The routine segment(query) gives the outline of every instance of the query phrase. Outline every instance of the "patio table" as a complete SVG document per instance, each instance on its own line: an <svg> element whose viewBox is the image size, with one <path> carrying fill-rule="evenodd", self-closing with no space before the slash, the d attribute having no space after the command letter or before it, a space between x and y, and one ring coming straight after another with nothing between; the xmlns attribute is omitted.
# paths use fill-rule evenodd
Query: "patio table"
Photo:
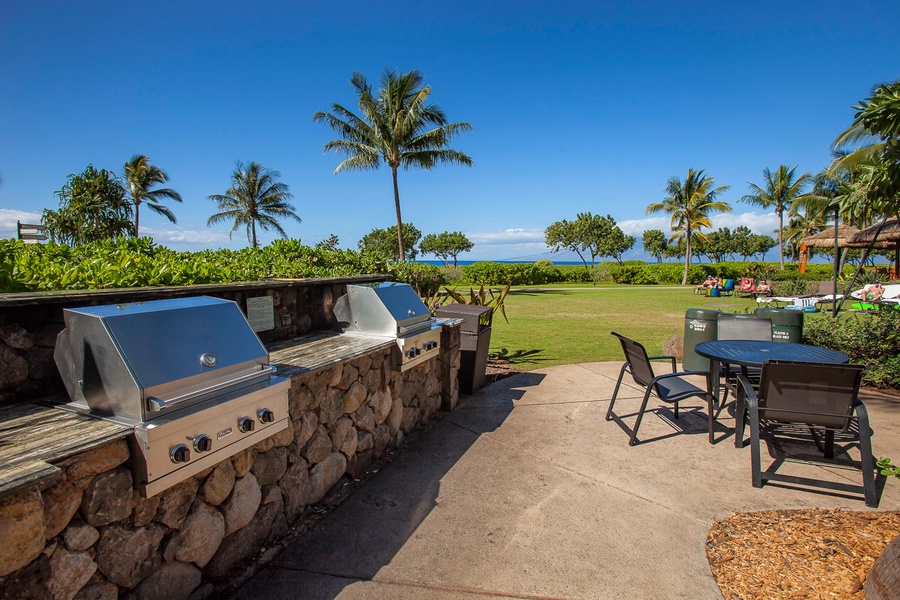
<svg viewBox="0 0 900 600"><path fill-rule="evenodd" d="M804 344L753 340L715 340L698 343L695 348L697 354L724 365L738 365L746 375L747 367L761 367L766 360L779 360L841 364L849 362L849 356L839 351ZM713 376L711 371L710 378L714 399L718 402L720 386L719 377Z"/></svg>

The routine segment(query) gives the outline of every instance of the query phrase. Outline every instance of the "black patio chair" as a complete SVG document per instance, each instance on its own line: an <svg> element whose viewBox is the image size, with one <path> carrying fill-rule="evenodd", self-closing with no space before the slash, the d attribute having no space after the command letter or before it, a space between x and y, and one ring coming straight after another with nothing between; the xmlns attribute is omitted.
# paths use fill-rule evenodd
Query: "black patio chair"
<svg viewBox="0 0 900 600"><path fill-rule="evenodd" d="M749 340L772 341L772 319L758 319L748 315L737 315L720 312L717 316L717 340ZM719 411L725 406L729 390L737 397L737 375L743 372L753 383L758 383L760 372L759 367L739 367L724 365L720 371L720 375L725 381L725 389Z"/></svg>
<svg viewBox="0 0 900 600"><path fill-rule="evenodd" d="M676 420L679 415L679 402L690 397L698 397L705 398L708 404L709 434L709 442L713 444L714 438L713 395L682 378L687 375L701 375L708 378L709 374L705 371L676 372L676 360L674 356L648 356L644 347L637 342L614 332L610 333L619 339L622 346L626 361L621 368L616 385L606 416L607 422L615 418L618 422L630 435L629 445L633 446L638 443L637 434L651 394L655 394L662 401L674 404L674 413ZM635 383L642 387L645 391L633 430L629 431L619 417L613 413L613 409L625 372L631 375ZM651 360L667 360L671 362L672 372L657 376L653 370Z"/></svg>
<svg viewBox="0 0 900 600"><path fill-rule="evenodd" d="M743 447L746 421L750 423L751 443L752 481L754 487L761 488L764 480L776 480L796 482L797 478L761 471L760 458L760 437L762 431L771 432L778 428L793 425L807 425L819 451L828 459L834 459L835 432L858 436L866 506L877 506L874 462L871 445L871 432L866 408L857 396L865 366L785 361L767 361L763 366L758 391L745 375L738 376L745 405L737 407L735 445L739 448ZM856 422L855 432L850 426ZM825 434L821 440L819 430Z"/></svg>

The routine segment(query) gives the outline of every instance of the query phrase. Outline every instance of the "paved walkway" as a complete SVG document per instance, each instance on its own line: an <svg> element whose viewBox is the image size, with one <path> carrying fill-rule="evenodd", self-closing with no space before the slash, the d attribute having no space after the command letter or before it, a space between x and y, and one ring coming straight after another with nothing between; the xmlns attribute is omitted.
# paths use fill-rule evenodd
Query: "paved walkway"
<svg viewBox="0 0 900 600"><path fill-rule="evenodd" d="M239 599L393 599L486 600L491 599L722 598L705 557L705 536L715 519L727 517L731 511L813 507L865 510L861 492L809 491L778 483L755 489L750 484L750 449L734 449L733 416L723 412L714 446L706 443L705 403L688 399L677 422L667 405L645 417L640 438L648 442L630 449L625 432L604 418L620 363L590 363L555 367L506 378L467 399L293 545L285 550L236 593ZM900 401L877 395L869 399L875 455L900 458ZM853 487L862 484L859 470L814 464L801 459L810 448L786 446L790 455L777 471ZM884 486L880 510L900 510L900 485L891 480ZM631 386L617 403L617 413L636 411L640 392ZM764 468L774 461L763 448Z"/></svg>

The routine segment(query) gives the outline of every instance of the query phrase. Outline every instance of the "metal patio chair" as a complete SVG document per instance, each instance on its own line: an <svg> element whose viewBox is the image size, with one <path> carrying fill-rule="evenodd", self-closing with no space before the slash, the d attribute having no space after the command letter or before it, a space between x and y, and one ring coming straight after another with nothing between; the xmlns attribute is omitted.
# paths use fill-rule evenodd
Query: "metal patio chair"
<svg viewBox="0 0 900 600"><path fill-rule="evenodd" d="M674 405L674 415L677 420L679 413L678 402L691 397L698 397L706 399L708 407L709 431L709 442L713 444L714 436L713 398L707 390L703 390L682 378L687 375L702 375L708 378L709 374L705 371L676 372L676 360L674 356L648 356L644 347L637 342L614 332L610 333L619 339L626 359L620 371L617 382L606 416L607 421L615 419L630 435L629 445L633 446L638 443L637 434L651 394L655 394L660 400ZM646 390L633 429L629 430L613 411L614 404L626 371L630 374L635 383ZM666 360L671 362L672 372L660 375L655 375L651 362L653 360Z"/></svg>
<svg viewBox="0 0 900 600"><path fill-rule="evenodd" d="M772 319L759 319L749 316L720 313L717 317L717 340L749 340L772 341ZM753 383L758 383L760 372L760 368L750 367L735 367L724 365L720 371L720 377L725 378L725 389L719 411L724 407L729 391L737 397L737 375L742 372L748 376Z"/></svg>
<svg viewBox="0 0 900 600"><path fill-rule="evenodd" d="M758 392L745 376L738 376L745 405L737 407L735 446L743 448L746 423L749 419L751 434L752 483L754 487L761 488L764 480L776 480L797 483L799 478L779 475L773 472L762 472L760 462L760 437L762 432L795 425L807 426L819 451L828 459L834 459L835 432L858 437L866 507L877 506L875 470L867 411L858 394L864 366L784 361L767 361L763 366ZM810 483L804 479L800 483Z"/></svg>

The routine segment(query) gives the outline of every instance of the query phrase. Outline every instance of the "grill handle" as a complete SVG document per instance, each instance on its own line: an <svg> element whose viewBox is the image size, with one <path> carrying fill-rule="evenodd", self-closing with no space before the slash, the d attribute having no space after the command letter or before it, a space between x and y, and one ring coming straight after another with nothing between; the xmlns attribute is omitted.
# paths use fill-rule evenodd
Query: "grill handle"
<svg viewBox="0 0 900 600"><path fill-rule="evenodd" d="M148 400L149 410L152 412L158 412L185 401L210 393L220 390L233 385L254 379L266 375L271 375L275 373L277 369L272 365L263 365L263 369L257 372L250 373L230 380L195 390L185 394L166 400L151 396Z"/></svg>

